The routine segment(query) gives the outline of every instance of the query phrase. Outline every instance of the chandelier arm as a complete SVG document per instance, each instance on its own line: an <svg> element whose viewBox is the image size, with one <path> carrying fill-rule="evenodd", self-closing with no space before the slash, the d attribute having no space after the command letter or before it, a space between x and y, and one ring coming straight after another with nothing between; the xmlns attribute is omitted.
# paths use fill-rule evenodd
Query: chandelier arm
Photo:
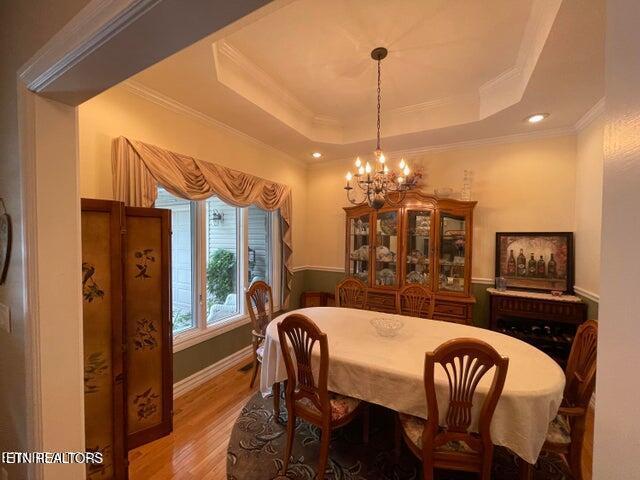
<svg viewBox="0 0 640 480"><path fill-rule="evenodd" d="M361 205L365 203L366 199L360 202L359 202L353 198L352 199L351 191L354 188L346 189L345 187L345 190L347 190L347 198L349 202L353 205L357 205L355 206Z"/></svg>

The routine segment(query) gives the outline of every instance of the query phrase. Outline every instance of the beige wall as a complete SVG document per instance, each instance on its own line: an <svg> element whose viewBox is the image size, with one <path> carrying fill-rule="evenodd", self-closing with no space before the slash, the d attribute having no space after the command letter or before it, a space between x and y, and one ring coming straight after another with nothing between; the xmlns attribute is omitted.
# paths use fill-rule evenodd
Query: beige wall
<svg viewBox="0 0 640 480"><path fill-rule="evenodd" d="M172 111L133 93L123 86L117 86L79 106L80 166L80 189L82 197L112 199L111 146L112 139L121 135L133 138L181 153L218 163L235 169L287 184L293 189L293 222L292 231L294 247L293 266L301 265L305 256L304 228L306 204L306 167L284 154L210 124L206 124L190 116Z"/></svg>
<svg viewBox="0 0 640 480"><path fill-rule="evenodd" d="M11 307L12 333L0 329L0 451L23 451L28 449L29 435L27 397L26 347L29 341L26 317L24 307L25 293L24 282L25 266L23 254L24 241L22 230L24 220L21 190L20 140L18 134L18 102L17 71L45 42L88 2L84 0L22 0L0 2L0 16L2 23L0 34L0 195L4 201L7 211L12 216L13 230L13 248L6 283L0 286L0 302ZM7 470L11 479L26 478L26 469L24 465L1 465Z"/></svg>
<svg viewBox="0 0 640 480"><path fill-rule="evenodd" d="M473 170L472 198L478 201L474 218L473 278L494 278L495 232L500 231L573 231L575 210L576 144L574 135L560 137L497 145L489 145L426 153L411 159L410 163L423 165L426 176L426 191L433 192L434 187L448 186L460 191L465 168ZM352 165L351 161L322 164L309 169L308 199L307 258L310 265L328 267L344 267L344 213L341 207L347 205L343 188L344 175Z"/></svg>
<svg viewBox="0 0 640 480"><path fill-rule="evenodd" d="M626 479L639 479L638 454L640 447L640 416L637 412L640 395L640 376L637 369L640 362L640 349L637 344L640 337L640 296L638 292L638 275L640 271L640 256L636 248L640 242L640 112L640 96L637 89L640 84L640 56L637 49L640 44L640 11L637 0L609 0L607 4L606 69L606 95L605 118L602 227L602 257L597 368L596 402L593 480Z"/></svg>
<svg viewBox="0 0 640 480"><path fill-rule="evenodd" d="M601 238L603 159L603 147L604 119L600 116L577 134L576 204L575 219L576 227L575 231L576 251L576 284L578 292L597 298L600 288L600 260Z"/></svg>

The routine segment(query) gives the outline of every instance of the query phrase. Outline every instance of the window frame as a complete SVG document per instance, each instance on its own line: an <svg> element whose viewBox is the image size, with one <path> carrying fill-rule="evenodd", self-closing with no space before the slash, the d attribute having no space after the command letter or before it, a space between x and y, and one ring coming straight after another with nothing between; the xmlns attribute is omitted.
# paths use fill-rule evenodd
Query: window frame
<svg viewBox="0 0 640 480"><path fill-rule="evenodd" d="M173 333L173 349L174 353L185 349L250 323L250 317L245 303L244 292L249 285L248 258L249 234L249 207L238 207L236 234L237 248L237 273L238 313L234 315L211 324L207 323L206 265L207 229L206 200L201 201L192 201L191 229L192 245L192 298L193 326L178 333ZM281 274L280 221L278 211L267 211L269 222L269 274L272 284L274 300L274 311L280 310Z"/></svg>

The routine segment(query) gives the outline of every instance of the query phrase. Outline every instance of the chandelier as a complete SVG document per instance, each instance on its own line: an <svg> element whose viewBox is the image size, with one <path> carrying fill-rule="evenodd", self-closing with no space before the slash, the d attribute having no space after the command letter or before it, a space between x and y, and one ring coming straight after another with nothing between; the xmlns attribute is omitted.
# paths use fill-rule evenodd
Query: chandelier
<svg viewBox="0 0 640 480"><path fill-rule="evenodd" d="M355 161L355 174L350 171L346 174L346 189L348 201L355 205L362 205L366 204L377 210L381 208L386 204L397 205L402 202L407 191L415 187L420 175L413 173L403 158L399 163L399 173L394 172L388 167L386 158L381 148L381 137L380 133L381 121L381 60L385 58L388 52L386 48L378 47L371 52L371 56L377 63L377 142L374 154L375 161L373 167L367 160L364 164L359 156ZM351 192L360 191L360 196ZM361 196L359 200L354 197Z"/></svg>

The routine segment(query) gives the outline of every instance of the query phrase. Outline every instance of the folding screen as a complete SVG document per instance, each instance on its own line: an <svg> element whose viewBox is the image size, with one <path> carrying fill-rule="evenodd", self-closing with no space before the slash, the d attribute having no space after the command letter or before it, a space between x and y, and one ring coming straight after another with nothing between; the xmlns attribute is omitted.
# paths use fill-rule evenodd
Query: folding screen
<svg viewBox="0 0 640 480"><path fill-rule="evenodd" d="M103 464L87 464L87 479L123 479L127 477L124 389L124 330L122 292L122 206L117 202L82 199L82 285L83 307L84 371L86 449L103 453Z"/></svg>
<svg viewBox="0 0 640 480"><path fill-rule="evenodd" d="M127 451L168 434L172 428L172 337L170 303L170 211L158 209L126 207L120 202L82 199L82 271L85 377L85 428L87 449L101 451L106 459L101 465L87 466L87 479L127 479Z"/></svg>
<svg viewBox="0 0 640 480"><path fill-rule="evenodd" d="M170 433L172 428L172 333L170 320L170 210L133 207L125 207L126 227L125 258L125 304L128 376L127 381L127 403L128 447L131 449Z"/></svg>

